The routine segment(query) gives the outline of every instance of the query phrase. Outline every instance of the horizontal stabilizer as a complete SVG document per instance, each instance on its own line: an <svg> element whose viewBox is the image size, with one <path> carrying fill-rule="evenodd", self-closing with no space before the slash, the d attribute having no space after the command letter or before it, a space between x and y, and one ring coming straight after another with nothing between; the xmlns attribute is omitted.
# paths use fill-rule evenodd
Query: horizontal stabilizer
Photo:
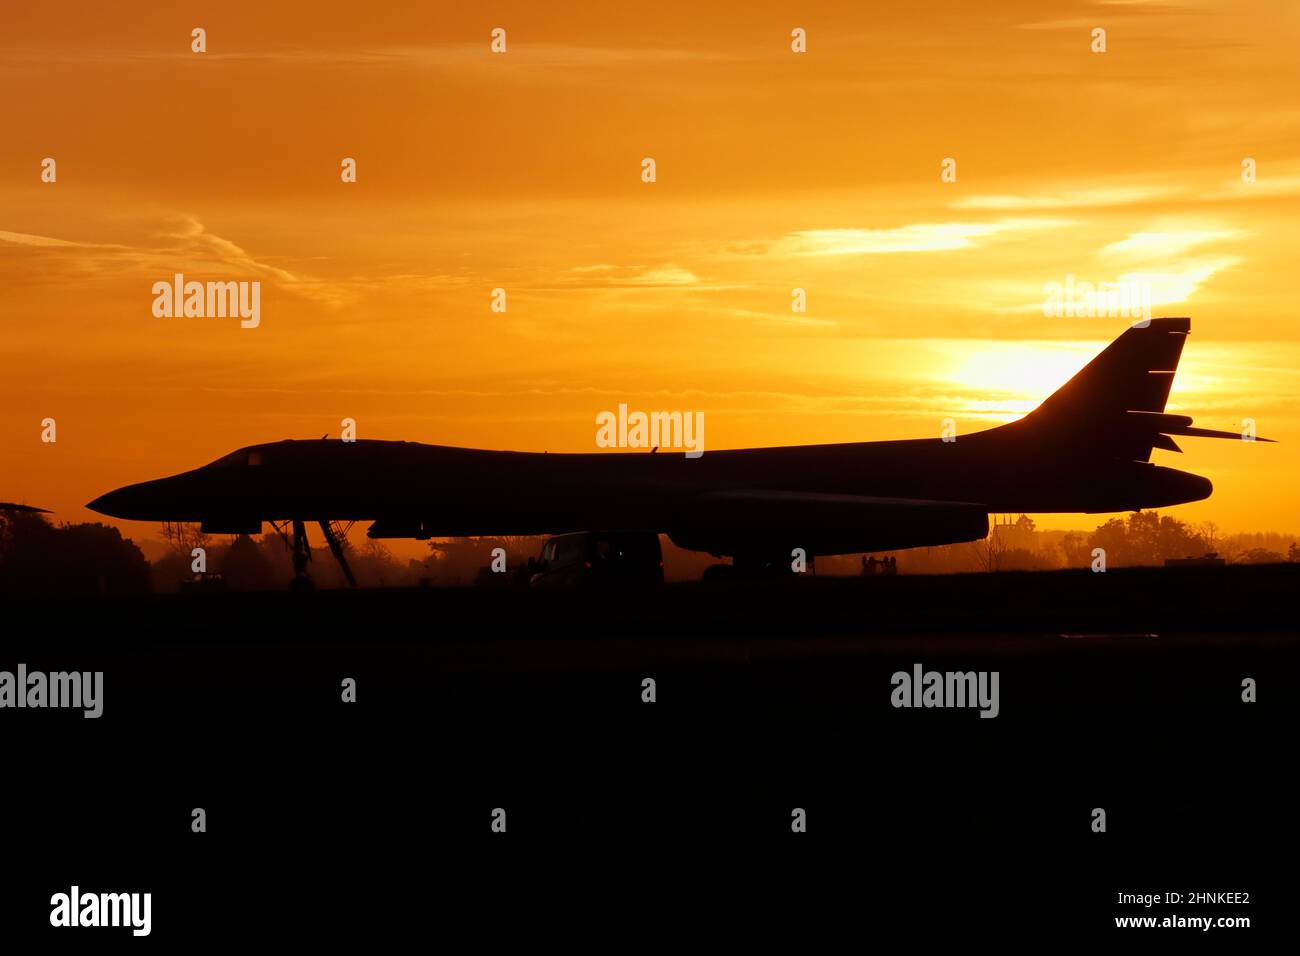
<svg viewBox="0 0 1300 956"><path fill-rule="evenodd" d="M1193 419L1187 416L1136 410L1128 410L1127 417L1130 427L1135 427L1144 432L1164 433L1164 436L1174 435L1274 442L1275 440L1263 438L1247 438L1242 432L1224 431L1193 427ZM1153 439L1153 446L1167 450L1179 451L1175 443L1169 440L1169 446Z"/></svg>
<svg viewBox="0 0 1300 956"><path fill-rule="evenodd" d="M1196 437L1218 438L1275 443L1276 440L1258 437L1248 438L1239 432L1215 430L1188 426L1172 432L1174 434Z"/></svg>

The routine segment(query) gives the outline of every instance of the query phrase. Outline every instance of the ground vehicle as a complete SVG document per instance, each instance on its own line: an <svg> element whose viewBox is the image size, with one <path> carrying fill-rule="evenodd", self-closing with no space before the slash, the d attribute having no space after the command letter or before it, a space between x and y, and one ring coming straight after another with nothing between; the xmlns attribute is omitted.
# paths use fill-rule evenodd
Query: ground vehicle
<svg viewBox="0 0 1300 956"><path fill-rule="evenodd" d="M556 536L545 541L540 558L529 558L530 584L536 586L588 584L595 585L614 585L661 584L663 580L662 552L658 534L647 532L582 532Z"/></svg>

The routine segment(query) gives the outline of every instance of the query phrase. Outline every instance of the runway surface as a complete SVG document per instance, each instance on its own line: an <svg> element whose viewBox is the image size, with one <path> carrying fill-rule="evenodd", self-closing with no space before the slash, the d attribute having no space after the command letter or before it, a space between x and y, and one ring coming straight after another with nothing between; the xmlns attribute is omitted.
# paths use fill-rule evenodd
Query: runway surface
<svg viewBox="0 0 1300 956"><path fill-rule="evenodd" d="M340 918L405 901L397 921L474 912L498 887L535 888L551 914L568 905L651 914L656 893L709 899L719 882L809 909L858 907L867 921L959 919L1113 937L1117 893L1197 887L1254 892L1256 922L1282 926L1296 838L1290 773L1297 708L1296 566L1283 567L770 581L621 592L522 591L504 587L437 590L5 598L9 627L0 668L103 671L103 717L87 720L75 711L5 710L12 848L34 863L10 902L24 920L70 879L154 888L157 935L195 924L240 939L236 924L214 916L213 897L237 888L250 925L319 904L317 876L328 872ZM894 707L895 674L997 673L997 717L981 719L979 707ZM560 857L590 873L579 903L547 876ZM508 845L489 829L494 808L509 812ZM191 833L193 808L206 809L209 832ZM395 854L422 874L414 885L391 861ZM794 809L807 812L807 833L791 832ZM1094 809L1106 809L1107 832L1092 832ZM623 873L623 885L608 885L601 872ZM644 883L627 867L646 860Z"/></svg>

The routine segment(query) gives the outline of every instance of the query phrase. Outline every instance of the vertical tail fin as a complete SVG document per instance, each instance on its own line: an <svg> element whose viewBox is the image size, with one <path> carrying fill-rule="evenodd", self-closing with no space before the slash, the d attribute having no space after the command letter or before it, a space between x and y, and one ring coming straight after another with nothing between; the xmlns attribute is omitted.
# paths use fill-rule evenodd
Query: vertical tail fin
<svg viewBox="0 0 1300 956"><path fill-rule="evenodd" d="M1244 433L1192 427L1192 417L1165 413L1165 408L1190 325L1190 318L1156 318L1143 325L1131 327L1025 418L1003 427L1031 442L1038 454L1078 459L1117 459L1149 462L1153 448L1181 452L1172 435L1271 442L1254 435L1253 428Z"/></svg>
<svg viewBox="0 0 1300 956"><path fill-rule="evenodd" d="M1189 317L1156 318L1128 329L1023 420L1024 427L1049 431L1069 440L1076 447L1085 446L1100 454L1147 462L1154 446L1177 452L1178 448L1157 425L1163 414L1190 325Z"/></svg>
<svg viewBox="0 0 1300 956"><path fill-rule="evenodd" d="M1190 318L1153 318L1146 325L1129 328L1028 416L1027 421L1066 425L1077 421L1120 422L1129 411L1163 413L1186 338L1190 330Z"/></svg>

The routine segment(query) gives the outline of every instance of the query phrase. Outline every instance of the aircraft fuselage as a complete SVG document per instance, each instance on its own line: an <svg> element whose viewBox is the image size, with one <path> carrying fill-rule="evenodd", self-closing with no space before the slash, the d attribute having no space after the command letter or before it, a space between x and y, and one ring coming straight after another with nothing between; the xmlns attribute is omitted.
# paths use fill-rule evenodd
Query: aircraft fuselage
<svg viewBox="0 0 1300 956"><path fill-rule="evenodd" d="M125 487L92 502L92 508L122 518L153 521L262 521L294 518L419 523L424 533L435 536L538 534L604 528L669 531L702 493L759 487L765 490L971 503L988 512L1107 512L1166 506L1207 497L1211 485L1202 477L1141 462L1072 457L1068 445L1026 441L1014 424L947 441L931 439L711 451L692 459L678 452L562 454L493 451L375 440L288 441L252 446L204 467L172 477Z"/></svg>

